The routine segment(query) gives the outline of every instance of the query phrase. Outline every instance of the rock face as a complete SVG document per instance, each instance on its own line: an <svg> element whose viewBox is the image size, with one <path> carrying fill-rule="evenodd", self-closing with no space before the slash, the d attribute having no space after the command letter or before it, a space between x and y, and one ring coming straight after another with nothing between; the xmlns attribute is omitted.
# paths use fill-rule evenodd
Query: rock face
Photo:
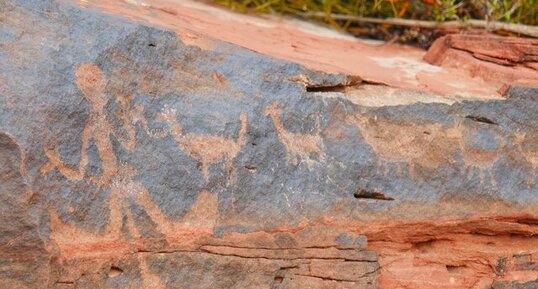
<svg viewBox="0 0 538 289"><path fill-rule="evenodd" d="M364 83L355 76L323 73L207 37L210 48L186 44L172 31L59 1L1 1L0 92L0 282L2 288L433 288L537 288L538 275L538 122L538 103L534 97L512 97L502 100L437 103L412 102L389 106L378 100L361 106L362 93L379 94L380 99L389 94L413 100L427 98L423 93Z"/></svg>
<svg viewBox="0 0 538 289"><path fill-rule="evenodd" d="M538 85L538 40L534 39L526 39L492 36L450 35L438 38L423 58L430 63L447 67L455 67L466 71L471 75L481 78L485 80L492 85L501 86L508 86L514 83L521 83Z"/></svg>

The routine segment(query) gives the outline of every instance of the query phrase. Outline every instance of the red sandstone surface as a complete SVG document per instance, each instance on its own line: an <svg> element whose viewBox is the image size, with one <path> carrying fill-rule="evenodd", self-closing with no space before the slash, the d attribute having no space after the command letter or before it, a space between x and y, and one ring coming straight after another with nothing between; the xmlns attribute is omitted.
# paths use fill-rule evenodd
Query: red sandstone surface
<svg viewBox="0 0 538 289"><path fill-rule="evenodd" d="M454 200L440 201L438 207L428 209L449 216L442 219L430 220L426 214L401 217L397 211L369 216L371 221L351 222L329 216L321 220L311 220L295 227L283 227L269 232L237 233L216 237L211 234L218 215L217 201L203 192L181 225L168 224L165 218L156 218L167 230L168 251L158 253L205 253L243 258L276 259L293 256L318 259L342 257L333 242L340 229L368 237L366 250L379 253L378 288L486 288L496 280L526 282L538 279L538 220L535 216L536 207L522 209L493 201L489 204L461 204ZM488 37L488 47L482 45L482 38L450 36L438 40L429 52L408 46L360 40L342 34L290 20L267 19L237 14L193 1L147 0L108 1L104 0L78 0L80 5L146 23L174 30L184 42L206 49L211 47L214 39L230 42L266 55L299 63L316 70L357 76L368 82L383 84L391 88L419 91L432 95L422 99L379 99L375 90L369 100L353 99L353 91L348 96L352 101L378 107L390 102L398 104L420 101L452 102L463 99L504 99L507 89L516 83L525 83L524 87L533 86L537 78L536 41L519 41ZM93 239L74 226L63 223L51 212L52 238L57 242L61 261L67 263L73 259L87 259L83 266L91 267L125 255L149 251L159 245L149 238L140 238L133 242L126 242L122 239ZM352 268L316 261L309 265L309 276L328 280L337 279L341 270L345 276L353 275ZM271 240L279 233L290 233L298 249L280 250ZM140 272L146 277L146 288L162 288L160 281L148 272ZM62 276L70 282L89 269L80 267ZM477 214L473 218L450 217L464 207ZM142 200L151 215L159 216L159 210L148 200ZM366 251L346 256L362 261L369 258ZM297 275L305 274L306 269L296 264L288 265ZM482 211L484 207L495 208L497 215ZM409 203L406 212L412 212L416 205ZM344 215L336 206L333 211L337 215ZM80 240L88 242L92 246L77 244ZM315 232L328 232L321 237ZM423 213L429 208L420 208Z"/></svg>
<svg viewBox="0 0 538 289"><path fill-rule="evenodd" d="M538 40L534 39L524 39L492 36L448 35L437 40L424 57L426 61L433 64L456 69L467 72L472 76L479 77L487 82L491 85L496 87L518 83L524 83L528 85L538 85Z"/></svg>
<svg viewBox="0 0 538 289"><path fill-rule="evenodd" d="M132 0L128 1L80 0L81 5L98 8L108 13L121 15L130 19L174 30L183 41L202 47L211 47L211 39L217 39L232 43L270 56L299 63L315 70L359 76L366 81L385 84L394 87L427 92L447 96L457 95L472 99L500 98L499 89L507 82L524 74L528 78L534 78L537 73L529 68L505 67L497 69L503 72L503 78L491 81L494 76L477 70L474 65L469 69L461 69L465 62L473 64L476 60L459 54L454 60L452 54L440 55L437 62L441 67L423 61L426 51L408 46L372 41L359 40L350 36L301 22L284 19L264 19L257 17L233 13L220 8L188 0L177 1L163 0Z"/></svg>
<svg viewBox="0 0 538 289"><path fill-rule="evenodd" d="M299 63L315 70L357 76L369 82L410 90L430 93L439 102L452 102L447 97L456 95L464 99L498 99L514 83L533 83L538 79L537 64L537 42L533 40L517 40L494 37L487 38L474 36L447 36L438 40L428 52L409 46L362 40L305 23L283 19L269 19L237 14L212 6L193 1L147 0L108 1L104 0L80 0L80 4L134 20L174 30L184 42L208 50L213 44L212 39L218 39L244 47L266 55ZM537 231L538 220L525 212L518 215L504 212L504 205L499 205L499 215L486 215L469 219L453 218L431 221L415 215L416 221L396 221L397 215L366 223L348 223L330 219L323 220L320 226L340 227L368 236L368 250L378 252L380 265L378 288L487 288L495 279L524 282L538 279L538 271L531 270L538 262ZM298 228L286 228L270 233L235 234L215 241L205 230L192 229L191 238L168 240L183 250L204 250L219 254L249 257L275 254L254 248L269 235L284 232L297 233L305 228L319 226L311 223ZM104 253L106 258L133 250L128 244L104 242L100 248L88 248L66 245L63 256L67 259ZM150 246L151 240L140 241L140 248ZM297 236L301 242L309 242L308 237ZM185 236L185 230L178 230L177 236ZM330 276L330 268L324 268L325 276ZM372 100L378 104L393 100ZM215 247L198 242L221 244ZM499 255L512 256L499 259ZM250 243L258 239L256 246ZM290 251L278 254L294 254ZM449 203L444 210L450 211Z"/></svg>

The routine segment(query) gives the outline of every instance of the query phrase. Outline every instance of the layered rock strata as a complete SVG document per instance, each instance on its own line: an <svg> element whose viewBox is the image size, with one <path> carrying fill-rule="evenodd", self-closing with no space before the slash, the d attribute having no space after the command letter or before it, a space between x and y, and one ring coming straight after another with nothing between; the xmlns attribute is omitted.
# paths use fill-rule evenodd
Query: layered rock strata
<svg viewBox="0 0 538 289"><path fill-rule="evenodd" d="M451 98L428 91L416 91L367 82L356 75L321 72L205 36L197 36L210 46L187 44L173 30L61 1L26 1L10 0L1 2L0 59L0 288L433 288L534 288L538 278L538 122L538 105L535 97L477 99L460 94Z"/></svg>

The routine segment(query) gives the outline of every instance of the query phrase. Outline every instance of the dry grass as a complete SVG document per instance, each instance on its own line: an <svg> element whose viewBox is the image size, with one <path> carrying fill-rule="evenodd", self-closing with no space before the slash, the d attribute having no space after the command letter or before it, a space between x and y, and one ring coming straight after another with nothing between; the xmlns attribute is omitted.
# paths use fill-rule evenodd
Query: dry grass
<svg viewBox="0 0 538 289"><path fill-rule="evenodd" d="M368 1L362 0L212 0L233 10L245 13L264 13L292 15L305 18L312 18L307 15L323 13L326 17L315 17L314 20L324 22L340 30L346 30L354 34L405 42L409 40L427 45L436 32L428 31L421 29L404 28L393 25L376 25L335 19L331 15L344 15L383 18L398 18L444 22L442 21L477 19L529 25L538 25L538 0L413 0L372 0Z"/></svg>

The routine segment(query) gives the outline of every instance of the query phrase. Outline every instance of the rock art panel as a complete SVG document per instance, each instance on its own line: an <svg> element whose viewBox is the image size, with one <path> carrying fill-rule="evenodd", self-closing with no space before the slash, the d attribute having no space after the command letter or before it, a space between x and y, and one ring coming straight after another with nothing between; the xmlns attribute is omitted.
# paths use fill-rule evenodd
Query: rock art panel
<svg viewBox="0 0 538 289"><path fill-rule="evenodd" d="M368 144L374 149L378 159L376 170L383 175L388 175L390 164L396 165L396 174L401 175L405 173L414 178L418 176L416 170L417 166L431 171L443 165L454 163L461 139L461 130L455 127L451 128L443 127L443 125L438 123L420 124L403 124L380 118L376 116L368 116L364 117L350 117L349 121L357 126Z"/></svg>
<svg viewBox="0 0 538 289"><path fill-rule="evenodd" d="M181 126L177 120L177 113L175 109L167 107L163 109L162 118L166 121L170 128L170 133L179 145L181 149L185 150L191 157L199 161L202 172L206 181L208 180L209 176L208 166L224 161L226 170L230 175L232 172L232 162L239 152L244 141L247 130L247 119L246 114L242 113L240 117L241 126L236 140L217 136L189 134L184 134Z"/></svg>
<svg viewBox="0 0 538 289"><path fill-rule="evenodd" d="M297 166L302 161L306 162L307 166L311 168L315 160L313 160L311 155L317 155L319 162L323 162L325 157L325 156L321 148L322 143L319 117L316 122L315 134L303 134L290 132L285 129L280 119L280 115L279 101L273 101L270 105L263 110L263 113L271 118L273 122L278 138L285 147L287 161Z"/></svg>
<svg viewBox="0 0 538 289"><path fill-rule="evenodd" d="M334 288L431 288L432 281L438 288L466 288L522 284L536 279L535 256L537 196L536 140L538 104L530 98L442 103L414 103L365 107L349 101L346 86L363 85L347 76L311 71L299 65L267 57L230 44L216 41L204 49L183 43L175 33L65 2L8 0L9 9L2 11L8 45L0 46L0 161L0 197L2 209L0 228L0 284L10 288L70 288ZM396 88L379 87L376 93L393 93ZM31 65L25 61L36 55Z"/></svg>
<svg viewBox="0 0 538 289"><path fill-rule="evenodd" d="M505 148L505 142L499 128L495 125L490 124L488 125L470 123L464 120L461 149L463 158L464 166L468 179L472 179L473 175L478 174L479 176L480 183L488 181L492 184L496 184L493 167Z"/></svg>
<svg viewBox="0 0 538 289"><path fill-rule="evenodd" d="M535 171L538 167L538 130L534 130L526 133L515 134L515 139L514 141L518 149L521 154L532 168Z"/></svg>
<svg viewBox="0 0 538 289"><path fill-rule="evenodd" d="M104 109L109 100L104 93L106 81L102 72L96 64L81 64L76 69L75 73L77 86L91 105L90 117L82 134L82 141L81 156L78 169L74 170L66 166L53 148L45 146L44 151L50 161L42 167L42 173L46 174L56 168L69 180L83 180L88 162L88 145L90 138L94 140L102 163L103 173L101 177L93 177L88 180L101 187L107 186L111 188L108 202L109 214L109 220L103 236L104 239L115 239L120 238L123 220L122 211L126 213L130 234L138 235L130 209L125 202L125 198L134 197L138 194L148 193L140 184L135 183L132 179L137 173L133 168L126 164L120 164L113 152L111 140L111 136L115 136L114 128L107 120ZM52 214L52 238L58 241L64 238L66 242L76 235L85 235L74 227L68 229L72 232L60 233L61 227L57 225L60 221L53 211ZM133 149L136 143L134 139L123 142L119 141L125 149ZM87 236L89 242L93 237Z"/></svg>

